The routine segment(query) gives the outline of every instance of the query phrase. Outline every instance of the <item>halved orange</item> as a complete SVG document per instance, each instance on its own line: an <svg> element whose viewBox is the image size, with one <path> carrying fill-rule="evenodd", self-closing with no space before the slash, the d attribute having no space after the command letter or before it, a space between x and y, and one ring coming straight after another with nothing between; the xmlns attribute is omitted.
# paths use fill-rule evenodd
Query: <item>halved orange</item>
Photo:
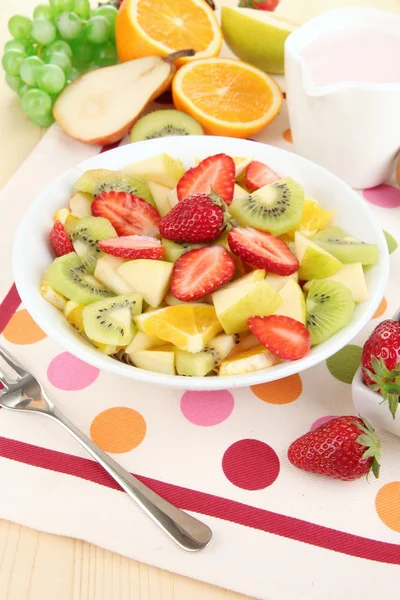
<svg viewBox="0 0 400 600"><path fill-rule="evenodd" d="M213 11L205 0L124 0L118 13L116 21L116 42L119 59L123 62L139 57L152 55L165 56L175 51L185 49L194 49L196 53L193 57L180 59L177 64L183 64L188 61L200 58L216 56L219 52L222 41L222 33Z"/></svg>
<svg viewBox="0 0 400 600"><path fill-rule="evenodd" d="M258 132L277 116L281 108L283 99L282 92L274 79L259 69L239 60L227 58L208 58L189 63L183 66L174 77L172 85L173 99L176 108L189 114L202 124L207 133L242 138L248 137Z"/></svg>

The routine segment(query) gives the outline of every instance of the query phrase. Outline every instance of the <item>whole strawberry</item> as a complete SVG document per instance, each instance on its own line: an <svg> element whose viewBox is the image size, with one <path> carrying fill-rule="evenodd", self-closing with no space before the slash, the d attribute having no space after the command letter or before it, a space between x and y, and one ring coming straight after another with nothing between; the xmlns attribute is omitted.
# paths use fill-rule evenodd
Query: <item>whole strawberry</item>
<svg viewBox="0 0 400 600"><path fill-rule="evenodd" d="M372 471L375 477L379 477L380 442L371 426L365 419L352 416L341 416L335 418L300 437L289 446L288 453L288 459L295 466L306 471L324 475L334 478L348 481L356 479Z"/></svg>
<svg viewBox="0 0 400 600"><path fill-rule="evenodd" d="M280 0L240 0L239 7L245 7L269 11L274 11L278 4Z"/></svg>
<svg viewBox="0 0 400 600"><path fill-rule="evenodd" d="M385 320L380 323L372 333L364 345L361 360L362 367L365 383L374 391L379 392L384 401L388 402L389 408L394 419L399 405L400 391L400 322L392 320Z"/></svg>
<svg viewBox="0 0 400 600"><path fill-rule="evenodd" d="M209 194L201 193L192 194L180 202L168 213L162 218L159 225L159 229L162 237L177 242L187 242L194 243L211 242L217 239L225 229L229 221L230 216L227 210L226 204L222 200L214 191Z"/></svg>

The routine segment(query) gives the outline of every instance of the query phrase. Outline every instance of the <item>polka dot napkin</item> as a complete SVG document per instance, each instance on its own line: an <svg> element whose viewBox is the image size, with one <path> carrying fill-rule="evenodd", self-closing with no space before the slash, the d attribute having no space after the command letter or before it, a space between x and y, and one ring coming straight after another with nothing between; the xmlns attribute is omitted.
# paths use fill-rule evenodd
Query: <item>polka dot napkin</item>
<svg viewBox="0 0 400 600"><path fill-rule="evenodd" d="M7 258L0 284L0 341L42 381L47 392L61 410L102 448L161 495L204 520L214 531L212 544L199 554L188 554L175 547L63 430L49 420L0 410L0 517L50 532L81 538L130 557L252 596L270 600L319 600L397 598L400 572L400 440L382 431L382 475L378 481L338 482L304 473L291 466L285 454L291 441L335 415L354 414L350 383L359 365L362 344L379 321L392 315L398 307L399 281L393 276L374 318L354 341L318 367L282 380L245 389L214 392L173 391L120 379L81 362L44 335L20 303L9 266L12 241L20 218L37 192L58 174L98 151L69 140L54 126L1 193L0 252ZM360 192L386 233L393 275L399 272L400 191L392 185L384 185ZM285 107L279 117L256 139L292 151ZM22 182L31 181L28 193L20 194Z"/></svg>

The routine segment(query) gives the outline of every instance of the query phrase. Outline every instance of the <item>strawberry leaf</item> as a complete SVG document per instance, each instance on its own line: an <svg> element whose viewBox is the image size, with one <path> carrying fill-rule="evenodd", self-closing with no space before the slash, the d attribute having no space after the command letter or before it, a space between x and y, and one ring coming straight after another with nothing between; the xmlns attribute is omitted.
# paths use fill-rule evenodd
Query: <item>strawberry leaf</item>
<svg viewBox="0 0 400 600"><path fill-rule="evenodd" d="M370 423L364 418L360 416L362 423L355 421L352 423L363 433L355 441L366 448L362 456L362 459L373 459L367 475L367 480L370 470L377 479L379 476L379 471L380 467L379 463L380 455L380 441L376 434L374 429Z"/></svg>

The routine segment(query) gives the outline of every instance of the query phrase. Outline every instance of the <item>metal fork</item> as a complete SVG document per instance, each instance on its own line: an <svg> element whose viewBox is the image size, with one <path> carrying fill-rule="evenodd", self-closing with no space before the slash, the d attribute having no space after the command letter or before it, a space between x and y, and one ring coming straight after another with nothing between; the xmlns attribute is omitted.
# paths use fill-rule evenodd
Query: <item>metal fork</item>
<svg viewBox="0 0 400 600"><path fill-rule="evenodd" d="M188 551L197 551L205 547L210 541L212 537L212 532L209 527L200 521L174 506L151 490L117 463L97 446L60 412L47 397L41 385L34 376L25 370L5 349L0 346L0 380L5 389L0 398L0 406L6 409L25 411L42 414L54 420L64 427L111 476L126 492L168 536L182 548Z"/></svg>

